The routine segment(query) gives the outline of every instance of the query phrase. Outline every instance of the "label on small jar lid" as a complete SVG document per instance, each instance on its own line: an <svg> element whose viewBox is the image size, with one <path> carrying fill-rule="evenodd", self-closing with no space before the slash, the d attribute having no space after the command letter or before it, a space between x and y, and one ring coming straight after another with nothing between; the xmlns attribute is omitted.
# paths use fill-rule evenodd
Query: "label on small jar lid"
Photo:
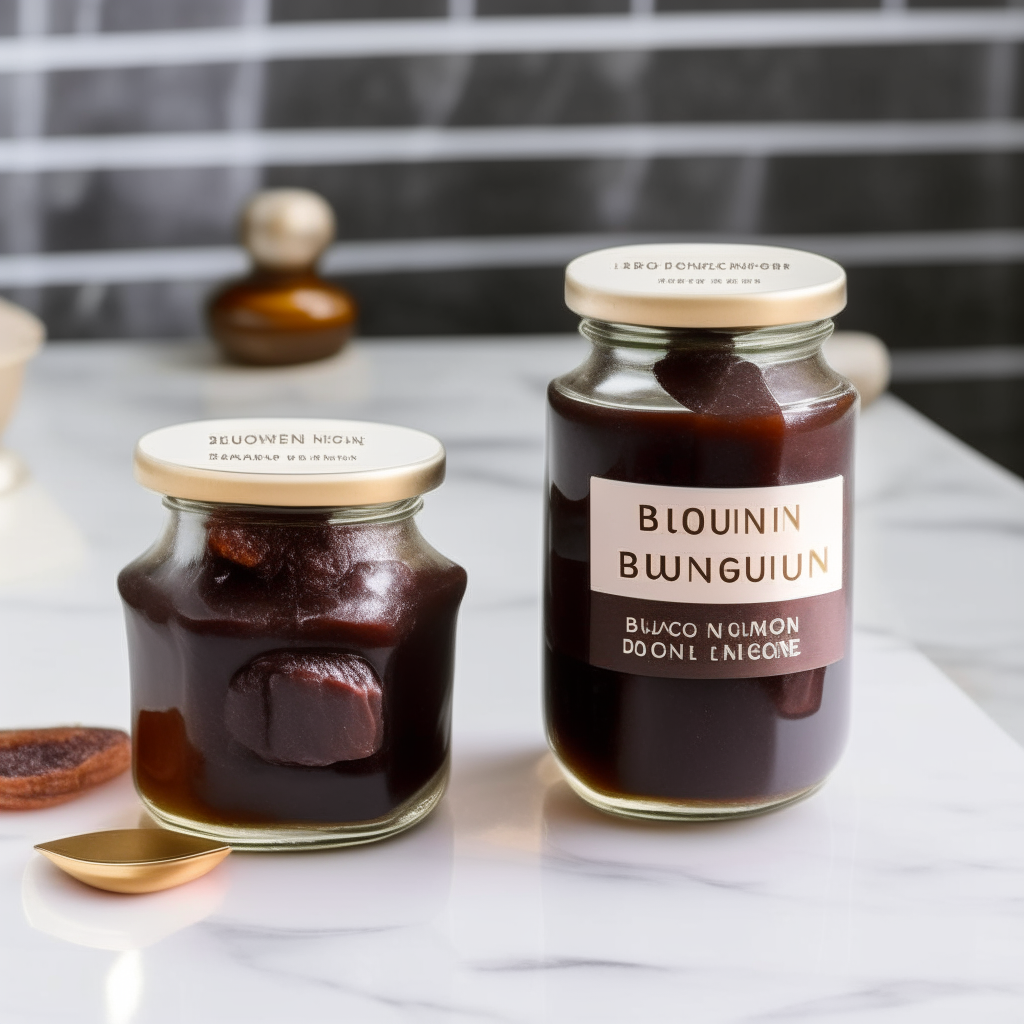
<svg viewBox="0 0 1024 1024"><path fill-rule="evenodd" d="M657 327L721 328L756 327L803 323L832 317L846 306L846 277L842 266L827 258L800 250L752 244L665 244L623 246L590 252L572 261L566 269L565 300L570 309L582 316L617 323Z"/></svg>
<svg viewBox="0 0 1024 1024"><path fill-rule="evenodd" d="M405 427L371 422L304 418L256 418L199 421L167 427L148 433L137 443L134 459L135 478L147 488L175 497L223 503L308 507L378 504L416 496L439 486L445 475L445 451L439 440L426 433Z"/></svg>

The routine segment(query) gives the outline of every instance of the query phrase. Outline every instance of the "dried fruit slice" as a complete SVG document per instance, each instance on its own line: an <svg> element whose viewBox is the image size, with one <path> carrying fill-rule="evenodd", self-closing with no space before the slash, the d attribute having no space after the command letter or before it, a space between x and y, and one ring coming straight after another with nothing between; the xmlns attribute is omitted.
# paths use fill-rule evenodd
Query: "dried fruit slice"
<svg viewBox="0 0 1024 1024"><path fill-rule="evenodd" d="M271 553L271 546L266 530L253 529L239 524L218 523L211 520L207 541L209 549L215 555L249 569L255 568L265 563Z"/></svg>
<svg viewBox="0 0 1024 1024"><path fill-rule="evenodd" d="M0 731L0 810L26 810L52 806L72 799L85 790L117 776L130 765L130 737L120 729L65 727Z"/></svg>

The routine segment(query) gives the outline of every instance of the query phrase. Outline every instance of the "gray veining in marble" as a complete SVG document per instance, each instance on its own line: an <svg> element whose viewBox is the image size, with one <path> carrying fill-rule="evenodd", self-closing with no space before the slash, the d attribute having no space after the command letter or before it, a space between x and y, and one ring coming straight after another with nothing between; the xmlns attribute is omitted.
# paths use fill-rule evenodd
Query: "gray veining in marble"
<svg viewBox="0 0 1024 1024"><path fill-rule="evenodd" d="M857 486L858 504L856 618L860 626L909 639L956 681L1019 741L1024 742L1024 517L1024 481L987 460L896 399L886 396L862 418Z"/></svg>
<svg viewBox="0 0 1024 1024"><path fill-rule="evenodd" d="M32 367L23 404L4 441L31 469L32 481L0 500L0 646L5 661L0 713L5 726L75 720L127 725L127 674L113 574L156 536L163 510L129 478L130 450L143 430L191 417L253 413L308 413L390 419L434 431L450 446L450 479L428 501L420 523L431 542L469 568L471 582L460 627L453 784L449 795L426 824L384 845L308 855L235 855L213 874L179 890L129 899L88 890L55 871L30 850L34 841L138 821L139 805L126 777L52 811L0 814L0 935L5 957L0 1017L12 1021L199 1022L444 1021L1016 1021L1024 1014L1024 860L1024 751L914 647L924 647L1009 730L1019 729L1020 602L1012 582L1020 567L1024 487L889 397L863 415L860 451L855 715L851 747L820 794L780 813L722 825L663 826L615 821L590 810L571 794L545 751L539 710L539 585L544 383L579 358L583 342L554 338L529 343L393 342L361 345L334 362L273 372L224 367L204 344L51 346Z"/></svg>

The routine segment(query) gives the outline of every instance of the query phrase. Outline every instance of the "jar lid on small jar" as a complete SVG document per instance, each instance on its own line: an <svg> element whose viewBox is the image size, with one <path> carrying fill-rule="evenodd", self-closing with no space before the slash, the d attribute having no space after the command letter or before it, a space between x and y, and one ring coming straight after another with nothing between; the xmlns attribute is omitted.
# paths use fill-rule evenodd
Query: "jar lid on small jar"
<svg viewBox="0 0 1024 1024"><path fill-rule="evenodd" d="M172 497L220 503L272 506L317 507L380 504L414 497L440 486L445 476L445 449L439 440L427 433L400 426L371 422L306 418L247 418L198 421L166 427L146 434L139 440L134 453L134 476L144 487Z"/></svg>
<svg viewBox="0 0 1024 1024"><path fill-rule="evenodd" d="M565 270L565 301L569 308L583 317L639 326L690 328L766 327L815 321L834 316L846 306L846 276L842 267L826 257L798 250L772 246L725 243L676 244L668 243L621 246L591 252L574 259Z"/></svg>

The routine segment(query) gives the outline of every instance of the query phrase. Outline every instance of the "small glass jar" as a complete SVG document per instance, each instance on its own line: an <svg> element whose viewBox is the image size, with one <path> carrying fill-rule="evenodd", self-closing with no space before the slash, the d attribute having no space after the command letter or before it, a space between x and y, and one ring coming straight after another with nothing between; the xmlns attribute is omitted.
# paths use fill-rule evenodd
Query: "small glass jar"
<svg viewBox="0 0 1024 1024"><path fill-rule="evenodd" d="M439 441L421 432L379 424L335 420L214 420L166 428L142 437L135 454L135 474L142 484L165 495L168 523L156 545L122 571L118 581L126 615L133 707L133 764L136 787L150 814L169 828L215 838L242 849L302 849L376 841L408 827L427 815L442 797L447 782L456 619L466 584L466 572L427 545L414 523L421 496L443 480L445 456Z"/></svg>
<svg viewBox="0 0 1024 1024"><path fill-rule="evenodd" d="M590 253L569 264L566 280L567 304L584 317L580 330L594 345L587 361L549 385L548 503L545 602L545 711L549 742L571 785L584 799L607 812L643 818L712 819L755 813L805 797L825 780L844 748L848 719L853 443L858 400L855 388L825 363L820 345L832 333L831 317L845 306L845 274L832 260L791 250L747 245L642 245Z"/></svg>

